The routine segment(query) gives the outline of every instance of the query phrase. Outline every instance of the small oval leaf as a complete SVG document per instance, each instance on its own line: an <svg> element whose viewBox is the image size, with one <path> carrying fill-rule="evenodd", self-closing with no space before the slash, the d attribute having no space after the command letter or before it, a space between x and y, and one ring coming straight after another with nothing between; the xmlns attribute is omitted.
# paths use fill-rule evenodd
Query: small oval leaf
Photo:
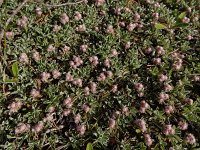
<svg viewBox="0 0 200 150"><path fill-rule="evenodd" d="M87 150L93 150L93 147L91 143L88 143L86 149Z"/></svg>
<svg viewBox="0 0 200 150"><path fill-rule="evenodd" d="M6 79L5 78L4 83L16 83L16 80L14 79Z"/></svg>
<svg viewBox="0 0 200 150"><path fill-rule="evenodd" d="M182 12L178 17L179 19L183 19L186 15L186 12Z"/></svg>
<svg viewBox="0 0 200 150"><path fill-rule="evenodd" d="M18 77L18 63L16 62L12 64L12 72L14 77Z"/></svg>
<svg viewBox="0 0 200 150"><path fill-rule="evenodd" d="M156 29L163 29L168 28L166 26L160 23L156 23L155 26Z"/></svg>

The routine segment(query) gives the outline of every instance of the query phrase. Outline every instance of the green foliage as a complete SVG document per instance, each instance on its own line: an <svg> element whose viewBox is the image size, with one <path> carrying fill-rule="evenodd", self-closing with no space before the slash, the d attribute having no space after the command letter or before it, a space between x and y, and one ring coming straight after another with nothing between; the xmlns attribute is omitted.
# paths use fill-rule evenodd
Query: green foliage
<svg viewBox="0 0 200 150"><path fill-rule="evenodd" d="M166 29L167 28L164 24L158 23L156 23L155 26L156 29Z"/></svg>
<svg viewBox="0 0 200 150"><path fill-rule="evenodd" d="M97 0L88 1L88 3L82 3L57 7L47 7L47 4L61 4L65 1L52 0L50 1L29 1L12 20L6 30L5 37L1 40L3 54L0 59L0 149L56 149L60 150L65 149L108 150L117 149L130 150L134 149L143 150L148 149L167 150L172 146L175 150L192 149L198 149L200 145L200 61L200 42L199 1L193 0L188 1L180 0L149 1L129 0L107 0L103 3ZM21 1L9 0L3 2L0 11L0 30L4 28L7 20L12 12L20 5ZM66 24L61 23L60 19L64 12L70 18ZM195 138L195 143L189 143L187 136L191 133ZM181 121L187 122L188 127L185 131L181 127ZM84 24L87 30L79 33L78 28ZM165 130L166 125L170 125L173 129L169 134ZM71 81L65 80L69 72L71 76ZM52 51L47 48L51 45L56 49ZM83 45L87 45L87 51L82 50ZM91 56L95 56L96 61L91 61ZM25 15L27 20L20 21ZM138 119L145 121L137 124ZM161 75L166 75L167 79L163 79ZM37 11L41 9L41 16ZM137 88L137 83L142 83ZM70 102L65 99L71 98ZM76 56L80 57L81 61Z"/></svg>
<svg viewBox="0 0 200 150"><path fill-rule="evenodd" d="M14 77L17 78L18 76L18 63L16 62L12 64L12 72Z"/></svg>
<svg viewBox="0 0 200 150"><path fill-rule="evenodd" d="M86 149L87 150L93 150L93 147L91 143L88 143Z"/></svg>

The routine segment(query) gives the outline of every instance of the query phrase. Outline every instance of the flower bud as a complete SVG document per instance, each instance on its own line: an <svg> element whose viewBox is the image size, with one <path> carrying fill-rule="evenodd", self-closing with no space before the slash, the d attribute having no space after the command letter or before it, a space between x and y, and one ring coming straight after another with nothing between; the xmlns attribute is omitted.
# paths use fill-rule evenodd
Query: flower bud
<svg viewBox="0 0 200 150"><path fill-rule="evenodd" d="M185 139L186 143L191 144L195 144L196 142L196 140L193 134L189 133L186 137Z"/></svg>

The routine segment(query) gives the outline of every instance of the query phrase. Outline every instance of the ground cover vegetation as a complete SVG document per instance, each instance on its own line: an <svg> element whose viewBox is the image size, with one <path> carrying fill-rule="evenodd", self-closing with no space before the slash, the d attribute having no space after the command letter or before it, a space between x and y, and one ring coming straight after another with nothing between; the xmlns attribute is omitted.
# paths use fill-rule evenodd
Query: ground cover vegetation
<svg viewBox="0 0 200 150"><path fill-rule="evenodd" d="M0 88L0 148L5 149L25 149L29 150L36 149L54 149L58 150L71 149L106 149L143 150L147 149L158 150L181 150L185 148L189 150L200 149L200 33L200 1L196 0L91 0L74 1L53 0L0 0L0 7Z"/></svg>

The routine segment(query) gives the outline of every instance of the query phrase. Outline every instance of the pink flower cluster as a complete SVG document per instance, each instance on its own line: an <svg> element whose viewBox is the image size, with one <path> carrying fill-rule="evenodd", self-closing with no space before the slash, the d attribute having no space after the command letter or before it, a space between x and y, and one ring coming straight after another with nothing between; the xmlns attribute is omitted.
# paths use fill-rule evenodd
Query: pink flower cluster
<svg viewBox="0 0 200 150"><path fill-rule="evenodd" d="M144 134L145 143L147 146L151 146L153 142L153 141L149 134Z"/></svg>
<svg viewBox="0 0 200 150"><path fill-rule="evenodd" d="M28 18L25 16L22 17L22 18L17 21L17 26L19 26L21 28L25 28L26 27L28 22Z"/></svg>
<svg viewBox="0 0 200 150"><path fill-rule="evenodd" d="M175 130L170 123L169 125L165 125L164 128L163 133L166 135L174 135L175 134Z"/></svg>
<svg viewBox="0 0 200 150"><path fill-rule="evenodd" d="M60 22L64 25L69 22L69 18L66 13L63 13L60 17Z"/></svg>
<svg viewBox="0 0 200 150"><path fill-rule="evenodd" d="M26 53L21 53L20 56L19 60L21 63L28 64L29 63L29 59Z"/></svg>
<svg viewBox="0 0 200 150"><path fill-rule="evenodd" d="M39 98L41 95L40 96L40 91L36 89L32 89L30 94L33 99Z"/></svg>
<svg viewBox="0 0 200 150"><path fill-rule="evenodd" d="M19 108L20 110L23 104L21 101L16 101L18 102L12 102L8 107L10 113L18 112Z"/></svg>
<svg viewBox="0 0 200 150"><path fill-rule="evenodd" d="M19 123L15 129L15 134L21 134L29 131L30 129L30 125L29 124Z"/></svg>
<svg viewBox="0 0 200 150"><path fill-rule="evenodd" d="M75 69L79 67L79 66L83 64L83 60L79 57L81 56L73 56L73 60L69 62L70 66Z"/></svg>
<svg viewBox="0 0 200 150"><path fill-rule="evenodd" d="M89 59L89 61L93 64L91 65L95 66L99 63L98 58L97 56L91 56Z"/></svg>
<svg viewBox="0 0 200 150"><path fill-rule="evenodd" d="M144 132L148 129L146 127L146 122L142 119L139 119L135 120L136 125L139 127L142 132Z"/></svg>
<svg viewBox="0 0 200 150"><path fill-rule="evenodd" d="M145 101L144 100L140 102L140 107L139 112L141 113L145 113L147 109L151 108L150 107L149 104Z"/></svg>

